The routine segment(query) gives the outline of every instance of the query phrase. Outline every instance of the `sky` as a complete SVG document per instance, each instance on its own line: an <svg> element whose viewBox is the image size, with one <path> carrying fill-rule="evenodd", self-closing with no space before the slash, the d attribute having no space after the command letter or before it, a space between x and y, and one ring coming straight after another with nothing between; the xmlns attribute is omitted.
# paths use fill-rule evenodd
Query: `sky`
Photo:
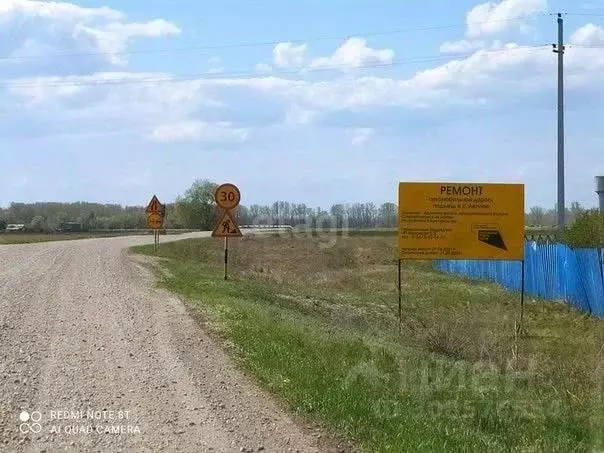
<svg viewBox="0 0 604 453"><path fill-rule="evenodd" d="M565 36L566 201L596 207L594 176L604 174L604 138L600 130L604 114L604 0L505 0L492 2L425 0L307 0L293 3L274 0L223 0L217 3L194 0L98 0L74 1L0 0L0 207L12 202L75 201L144 205L155 192L162 202L172 202L198 179L235 183L241 189L243 205L284 200L325 208L335 203L396 202L398 181L504 182L525 183L526 206L553 207L556 201L556 97L557 57L551 46L557 39L556 13L563 13Z"/></svg>

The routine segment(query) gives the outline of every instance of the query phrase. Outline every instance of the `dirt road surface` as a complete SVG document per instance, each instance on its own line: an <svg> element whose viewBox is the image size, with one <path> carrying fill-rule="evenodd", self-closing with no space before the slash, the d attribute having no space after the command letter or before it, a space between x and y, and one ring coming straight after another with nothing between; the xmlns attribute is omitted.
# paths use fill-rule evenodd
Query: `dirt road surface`
<svg viewBox="0 0 604 453"><path fill-rule="evenodd" d="M230 452L255 451L278 452L319 452L316 435L299 427L233 366L221 349L211 341L190 316L180 299L154 287L151 272L127 254L125 247L152 242L152 238L140 236L4 246L0 247L0 452L106 451L117 452ZM182 237L161 237L162 242ZM184 237L193 237L204 233L194 233Z"/></svg>

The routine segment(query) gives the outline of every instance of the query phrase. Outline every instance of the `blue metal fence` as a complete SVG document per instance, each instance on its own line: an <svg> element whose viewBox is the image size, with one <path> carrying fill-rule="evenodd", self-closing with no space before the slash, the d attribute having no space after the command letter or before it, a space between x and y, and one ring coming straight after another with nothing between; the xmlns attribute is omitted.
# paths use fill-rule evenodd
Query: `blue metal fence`
<svg viewBox="0 0 604 453"><path fill-rule="evenodd" d="M565 301L579 310L604 319L604 277L603 273L604 261L602 250L594 249L570 249L567 245L553 243L539 244L533 241L527 241L525 249L525 294L534 298ZM437 270L467 277L495 282L512 291L521 291L521 263L512 261L452 260L439 260L434 262L434 266Z"/></svg>

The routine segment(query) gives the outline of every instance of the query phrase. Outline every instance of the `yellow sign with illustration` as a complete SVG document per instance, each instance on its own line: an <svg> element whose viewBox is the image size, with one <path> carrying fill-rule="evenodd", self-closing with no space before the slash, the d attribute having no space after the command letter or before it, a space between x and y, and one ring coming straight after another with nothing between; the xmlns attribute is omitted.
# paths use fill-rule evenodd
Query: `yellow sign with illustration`
<svg viewBox="0 0 604 453"><path fill-rule="evenodd" d="M430 260L435 259L473 259L524 260L524 228L525 224L524 203L524 184L400 182L399 187L399 227L398 234L400 259Z"/></svg>

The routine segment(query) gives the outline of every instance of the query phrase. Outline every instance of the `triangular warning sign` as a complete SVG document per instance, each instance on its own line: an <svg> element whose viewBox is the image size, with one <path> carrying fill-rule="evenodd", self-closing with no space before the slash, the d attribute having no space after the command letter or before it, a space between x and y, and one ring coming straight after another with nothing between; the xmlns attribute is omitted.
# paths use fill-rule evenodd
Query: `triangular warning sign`
<svg viewBox="0 0 604 453"><path fill-rule="evenodd" d="M498 230L478 230L478 240L482 242L497 248L507 251L507 248L501 234Z"/></svg>
<svg viewBox="0 0 604 453"><path fill-rule="evenodd" d="M156 195L153 195L153 196L146 208L146 213L162 213L163 210L164 212L164 207L160 202Z"/></svg>
<svg viewBox="0 0 604 453"><path fill-rule="evenodd" d="M242 234L239 228L229 212L230 211L224 211L213 232L212 233L212 237L241 237Z"/></svg>

